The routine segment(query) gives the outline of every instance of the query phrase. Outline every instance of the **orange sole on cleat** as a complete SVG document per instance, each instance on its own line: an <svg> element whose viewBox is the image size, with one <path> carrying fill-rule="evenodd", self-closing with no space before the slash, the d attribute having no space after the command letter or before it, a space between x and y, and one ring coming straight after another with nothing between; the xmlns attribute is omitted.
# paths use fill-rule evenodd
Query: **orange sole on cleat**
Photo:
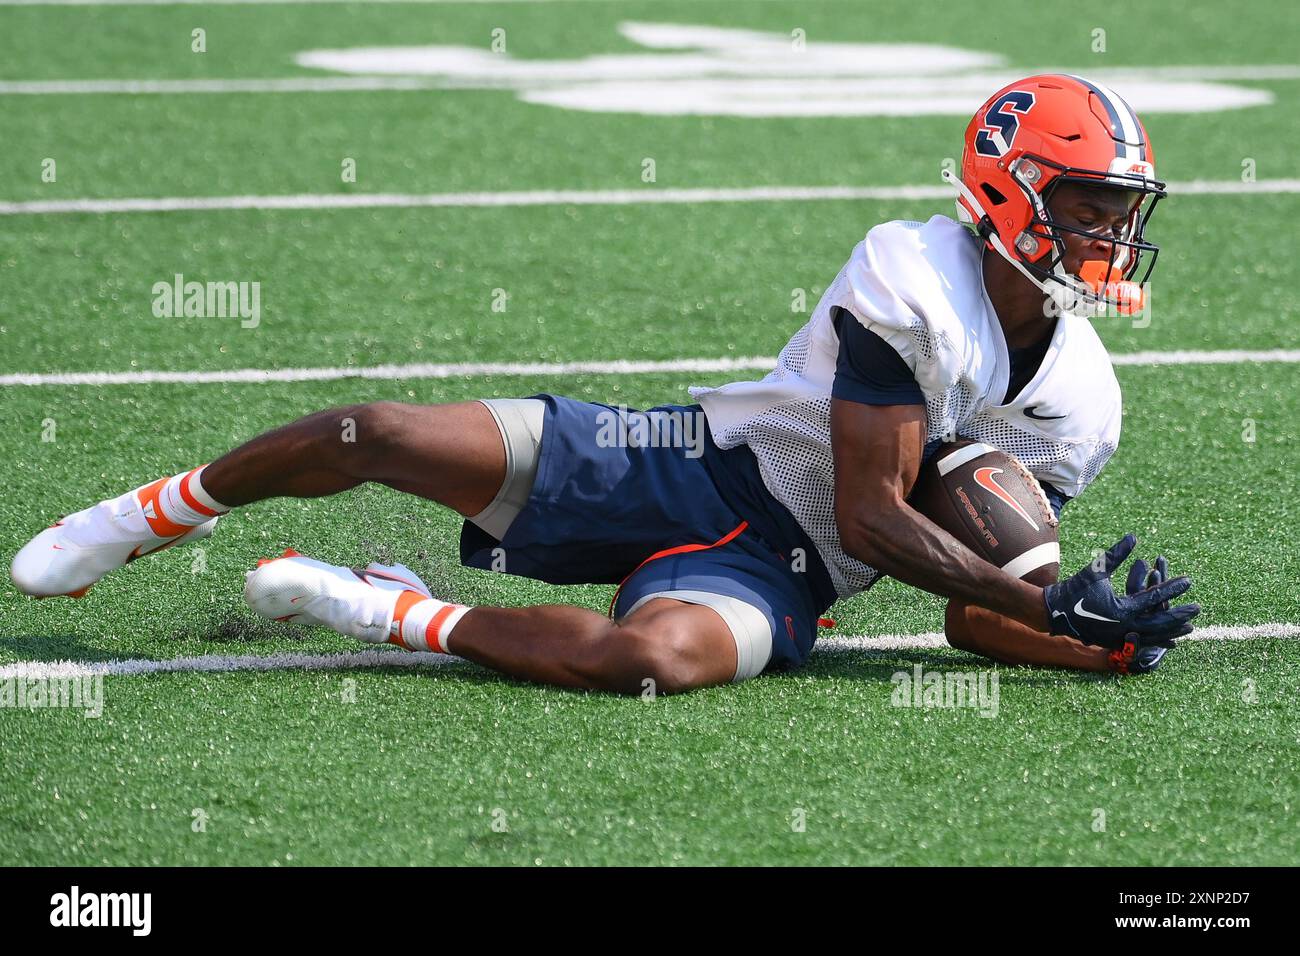
<svg viewBox="0 0 1300 956"><path fill-rule="evenodd" d="M280 560L286 558L304 556L292 548L286 548L283 554L275 558L266 558L258 559L256 566L259 568L274 561Z"/></svg>
<svg viewBox="0 0 1300 956"><path fill-rule="evenodd" d="M84 597L93 585L87 585L87 586L77 590L61 594L49 595L42 595L36 596L36 600L44 600L53 597L67 597L77 599Z"/></svg>

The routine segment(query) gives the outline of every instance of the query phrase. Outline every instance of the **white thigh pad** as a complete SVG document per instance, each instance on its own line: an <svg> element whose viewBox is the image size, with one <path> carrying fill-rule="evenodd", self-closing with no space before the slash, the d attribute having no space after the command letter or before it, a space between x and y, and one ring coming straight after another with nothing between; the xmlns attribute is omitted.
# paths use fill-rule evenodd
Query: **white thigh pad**
<svg viewBox="0 0 1300 956"><path fill-rule="evenodd" d="M687 590L671 590L643 595L625 613L630 614L648 601L658 598L666 598L692 604L710 607L720 615L729 627L737 647L737 668L732 682L739 682L761 673L772 656L773 634L765 614L756 607L737 598L705 591Z"/></svg>

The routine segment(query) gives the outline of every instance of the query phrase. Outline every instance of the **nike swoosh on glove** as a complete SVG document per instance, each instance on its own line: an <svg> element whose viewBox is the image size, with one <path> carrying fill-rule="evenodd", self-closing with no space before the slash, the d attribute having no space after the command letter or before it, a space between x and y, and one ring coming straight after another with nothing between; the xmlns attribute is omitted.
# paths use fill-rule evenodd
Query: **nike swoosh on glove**
<svg viewBox="0 0 1300 956"><path fill-rule="evenodd" d="M1044 599L1049 615L1051 633L1073 637L1087 644L1119 651L1129 639L1139 648L1155 645L1171 646L1173 638L1191 633L1190 620L1201 611L1198 604L1186 604L1170 608L1166 603L1190 589L1191 578L1180 576L1134 594L1116 595L1109 579L1137 545L1136 537L1129 533L1101 557L1068 579L1044 588Z"/></svg>
<svg viewBox="0 0 1300 956"><path fill-rule="evenodd" d="M1119 673L1132 675L1150 673L1158 667L1169 648L1163 645L1153 645L1141 648L1131 641L1126 641L1122 649L1109 652L1108 661L1111 669ZM1156 560L1154 568L1149 569L1145 561L1139 559L1131 566L1126 583L1126 595L1133 596L1145 589L1157 586L1169 578L1167 559L1160 555ZM1168 608L1167 602L1161 605L1161 611Z"/></svg>

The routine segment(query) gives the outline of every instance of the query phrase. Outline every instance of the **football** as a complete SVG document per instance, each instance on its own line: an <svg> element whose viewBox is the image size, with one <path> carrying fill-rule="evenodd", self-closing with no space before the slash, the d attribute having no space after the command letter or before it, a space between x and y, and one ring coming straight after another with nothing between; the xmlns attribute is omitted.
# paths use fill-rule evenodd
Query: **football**
<svg viewBox="0 0 1300 956"><path fill-rule="evenodd" d="M923 466L908 503L986 560L1014 576L1041 587L1056 582L1059 570L1058 521L1040 484L1015 456L987 444L970 441L943 444L935 455Z"/></svg>

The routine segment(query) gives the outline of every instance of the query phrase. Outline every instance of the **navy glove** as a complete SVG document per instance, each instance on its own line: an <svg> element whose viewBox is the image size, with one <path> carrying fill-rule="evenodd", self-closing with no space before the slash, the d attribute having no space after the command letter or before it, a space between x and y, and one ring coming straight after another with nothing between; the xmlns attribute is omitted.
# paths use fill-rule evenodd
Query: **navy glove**
<svg viewBox="0 0 1300 956"><path fill-rule="evenodd" d="M1169 648L1163 645L1150 645L1140 649L1134 641L1126 641L1121 649L1110 652L1108 659L1111 669L1124 674L1144 674L1155 671ZM1149 569L1145 561L1139 559L1131 566L1126 583L1126 594L1131 597L1145 589L1157 586L1169 578L1168 561L1161 555L1156 560L1154 569ZM1160 605L1160 610L1168 610L1168 601Z"/></svg>
<svg viewBox="0 0 1300 956"><path fill-rule="evenodd" d="M1136 538L1130 533L1104 554L1099 567L1096 561L1067 579L1044 588L1044 599L1049 613L1051 633L1069 636L1091 645L1120 651L1126 642L1132 641L1138 649L1154 645L1172 646L1172 639L1192 632L1189 621L1199 613L1199 604L1186 604L1169 609L1167 601L1189 590L1192 581L1184 576L1165 581L1132 595L1116 595L1109 578L1136 546Z"/></svg>

